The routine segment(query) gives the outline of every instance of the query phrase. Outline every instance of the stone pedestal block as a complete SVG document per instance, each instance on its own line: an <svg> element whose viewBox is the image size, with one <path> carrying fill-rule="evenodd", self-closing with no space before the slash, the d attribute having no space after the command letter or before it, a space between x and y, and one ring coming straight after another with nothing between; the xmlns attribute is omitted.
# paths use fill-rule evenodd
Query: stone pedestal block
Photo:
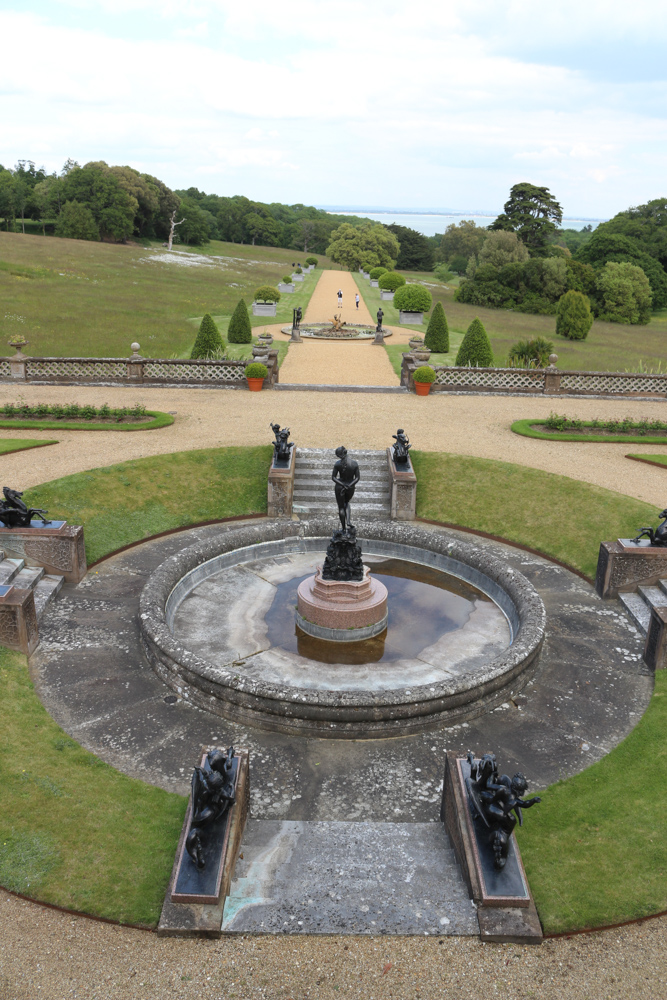
<svg viewBox="0 0 667 1000"><path fill-rule="evenodd" d="M371 577L368 566L364 566L364 578L360 581L323 580L320 567L314 576L309 577L300 584L297 591L297 623L302 630L313 636L334 641L355 641L376 635L383 631L387 623L387 589L381 582Z"/></svg>
<svg viewBox="0 0 667 1000"><path fill-rule="evenodd" d="M33 652L39 641L33 590L7 586L1 586L0 591L0 644L28 655Z"/></svg>
<svg viewBox="0 0 667 1000"><path fill-rule="evenodd" d="M393 301L394 296L394 292L390 290L384 289L380 289L380 297L381 301Z"/></svg>
<svg viewBox="0 0 667 1000"><path fill-rule="evenodd" d="M397 467L393 458L393 447L387 447L387 460L391 482L391 520L414 520L416 516L416 500L417 478L409 459L406 467Z"/></svg>
<svg viewBox="0 0 667 1000"><path fill-rule="evenodd" d="M79 526L70 526L64 521L54 521L51 526L33 520L31 528L0 528L0 549L10 557L23 558L28 565L42 566L47 574L62 575L67 582L78 583L85 576L87 569L83 528Z"/></svg>
<svg viewBox="0 0 667 1000"><path fill-rule="evenodd" d="M416 325L423 324L423 312L418 312L399 310L399 322L402 324L407 324Z"/></svg>
<svg viewBox="0 0 667 1000"><path fill-rule="evenodd" d="M292 512L295 470L295 446L290 451L289 464L283 466L272 463L269 471L268 482L268 517L291 517Z"/></svg>
<svg viewBox="0 0 667 1000"><path fill-rule="evenodd" d="M472 898L476 905L482 940L539 944L542 940L542 930L523 866L518 846L513 834L510 852L505 868L500 872L494 872L481 848L468 801L464 770L469 768L467 760L458 756L456 752L448 751L444 777L441 815Z"/></svg>
<svg viewBox="0 0 667 1000"><path fill-rule="evenodd" d="M182 863L188 859L185 849L185 842L190 822L192 802L189 803L181 833L171 877L167 890L158 927L158 936L220 938L225 903L239 852L249 808L249 750L236 748L235 755L238 760L235 789L235 801L228 815L215 863L215 871L204 871L215 884L213 896L177 892ZM203 750L201 762L202 767L208 750Z"/></svg>
<svg viewBox="0 0 667 1000"><path fill-rule="evenodd" d="M601 598L616 598L619 593L633 591L639 583L649 585L657 583L659 579L667 577L667 547L651 546L646 538L636 543L629 539L619 539L615 542L601 542L596 574L595 590Z"/></svg>
<svg viewBox="0 0 667 1000"><path fill-rule="evenodd" d="M667 665L667 607L659 607L651 606L651 615L647 632L643 657L645 663L652 669L664 669ZM667 594L664 598L667 602Z"/></svg>
<svg viewBox="0 0 667 1000"><path fill-rule="evenodd" d="M252 312L254 316L271 317L276 317L277 308L276 303L269 303L253 302L252 307Z"/></svg>

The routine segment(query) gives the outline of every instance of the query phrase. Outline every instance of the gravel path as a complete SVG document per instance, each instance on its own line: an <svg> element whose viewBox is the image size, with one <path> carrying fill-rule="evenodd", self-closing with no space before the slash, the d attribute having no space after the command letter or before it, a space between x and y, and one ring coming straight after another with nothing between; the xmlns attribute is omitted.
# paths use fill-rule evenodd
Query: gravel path
<svg viewBox="0 0 667 1000"><path fill-rule="evenodd" d="M280 380L290 384L397 386L399 382L385 351L368 340L354 343L342 340L326 341L304 339L301 345L292 345L281 367ZM375 324L362 297L357 310L354 299L358 289L350 272L324 270L307 307L304 322L326 322L339 312L346 323L365 323L374 328ZM343 290L343 307L339 310L336 297L339 289Z"/></svg>
<svg viewBox="0 0 667 1000"><path fill-rule="evenodd" d="M532 997L544 1000L656 1000L667 995L667 918L659 918L616 930L545 941L540 947L482 944L475 938L373 938L255 937L201 941L162 939L149 933L65 915L16 898L0 891L0 1000L62 1000L77 997L83 1000L201 1000L247 1000L252 997L291 1000L333 1000L344 996L369 1000L410 997L422 1000L484 1000L497 996L510 1000Z"/></svg>
<svg viewBox="0 0 667 1000"><path fill-rule="evenodd" d="M39 401L131 405L138 401L151 408L177 412L173 426L148 432L72 431L0 431L0 437L59 438L59 445L0 456L4 482L23 488L94 467L150 455L229 444L252 445L270 442L270 420L291 427L292 439L303 446L334 448L344 441L348 448L385 448L398 426L405 427L415 448L499 459L560 474L609 488L663 508L667 491L667 470L630 461L624 457L627 451L651 453L661 450L654 445L595 444L542 441L517 436L508 429L516 418L546 417L553 408L572 417L664 417L665 403L634 400L557 400L539 398L437 394L423 399L414 395L370 394L296 391L251 393L241 390L72 387L26 385L22 387L0 386L0 403L17 400L20 393L31 404Z"/></svg>

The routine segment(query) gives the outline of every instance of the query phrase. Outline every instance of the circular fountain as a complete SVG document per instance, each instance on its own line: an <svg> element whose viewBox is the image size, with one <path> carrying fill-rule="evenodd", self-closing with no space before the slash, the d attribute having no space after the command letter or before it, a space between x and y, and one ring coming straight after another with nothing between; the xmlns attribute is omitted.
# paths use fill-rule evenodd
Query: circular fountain
<svg viewBox="0 0 667 1000"><path fill-rule="evenodd" d="M332 641L304 631L294 613L300 585L317 571L331 538L331 519L295 522L282 519L223 529L215 539L197 543L167 559L151 576L142 593L140 616L143 645L154 671L182 697L221 716L281 732L339 738L403 735L472 718L507 700L527 683L536 668L544 636L546 614L539 595L525 578L484 548L441 529L404 522L357 523L357 536L374 579L387 590L388 621L380 633L351 641Z"/></svg>

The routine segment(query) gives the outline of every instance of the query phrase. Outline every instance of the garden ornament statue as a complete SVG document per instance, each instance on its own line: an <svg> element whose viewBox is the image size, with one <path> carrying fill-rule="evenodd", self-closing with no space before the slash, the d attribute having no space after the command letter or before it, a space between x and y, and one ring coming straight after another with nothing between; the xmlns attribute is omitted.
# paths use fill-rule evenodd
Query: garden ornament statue
<svg viewBox="0 0 667 1000"><path fill-rule="evenodd" d="M356 529L351 522L350 502L354 495L355 488L360 478L359 464L349 457L346 449L341 445L335 452L337 458L332 474L341 528L335 531L329 544L322 572L322 578L326 580L351 581L362 581L364 574L361 550L356 537Z"/></svg>
<svg viewBox="0 0 667 1000"><path fill-rule="evenodd" d="M23 527L30 527L33 517L41 520L44 525L52 522L46 518L47 511L42 509L28 508L22 499L22 493L7 487L3 487L4 500L0 500L0 521L6 528Z"/></svg>
<svg viewBox="0 0 667 1000"><path fill-rule="evenodd" d="M395 443L392 447L393 453L393 458L396 465L406 465L409 461L408 453L411 445L403 429L398 429L396 434L391 436L395 439Z"/></svg>
<svg viewBox="0 0 667 1000"><path fill-rule="evenodd" d="M470 775L465 781L472 813L480 819L489 832L489 842L494 854L494 867L501 871L505 866L509 852L511 835L517 823L521 826L523 822L522 809L531 807L541 801L540 796L529 799L522 798L529 786L525 776L518 771L511 779L506 775L499 775L495 755L488 753L477 759L469 750L467 757L470 767Z"/></svg>
<svg viewBox="0 0 667 1000"><path fill-rule="evenodd" d="M380 306L377 312L377 323L376 332L380 332L382 329L382 324L384 312Z"/></svg>
<svg viewBox="0 0 667 1000"><path fill-rule="evenodd" d="M290 455L290 451L294 446L294 442L289 442L290 429L286 427L281 429L279 423L271 423L270 425L275 437L273 444L274 450L274 463L283 462L289 462Z"/></svg>
<svg viewBox="0 0 667 1000"><path fill-rule="evenodd" d="M667 508L659 513L658 517L663 520L655 530L651 527L643 527L632 541L637 542L644 537L648 537L650 541L650 546L661 547L667 546Z"/></svg>
<svg viewBox="0 0 667 1000"><path fill-rule="evenodd" d="M234 747L230 746L226 752L215 750L208 753L203 767L195 767L192 777L191 790L192 815L186 839L186 849L197 869L201 871L205 868L202 839L208 826L223 816L235 801L235 792L232 777L232 760L234 756Z"/></svg>

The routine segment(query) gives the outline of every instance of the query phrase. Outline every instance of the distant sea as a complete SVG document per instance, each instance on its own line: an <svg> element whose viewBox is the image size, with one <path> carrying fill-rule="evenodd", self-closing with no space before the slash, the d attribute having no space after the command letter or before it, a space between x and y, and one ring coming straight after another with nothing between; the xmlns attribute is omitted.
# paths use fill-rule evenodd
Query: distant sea
<svg viewBox="0 0 667 1000"><path fill-rule="evenodd" d="M427 212L421 213L391 210L373 211L367 211L360 209L339 208L332 206L319 206L333 214L342 215L352 215L364 217L389 225L393 223L410 228L429 236L444 232L447 226L452 223L457 224L464 219L473 221L480 226L489 226L497 216L496 214L459 213L448 214L435 212L431 213ZM579 230L589 224L595 228L601 222L606 220L596 219L586 219L564 218L562 227Z"/></svg>

